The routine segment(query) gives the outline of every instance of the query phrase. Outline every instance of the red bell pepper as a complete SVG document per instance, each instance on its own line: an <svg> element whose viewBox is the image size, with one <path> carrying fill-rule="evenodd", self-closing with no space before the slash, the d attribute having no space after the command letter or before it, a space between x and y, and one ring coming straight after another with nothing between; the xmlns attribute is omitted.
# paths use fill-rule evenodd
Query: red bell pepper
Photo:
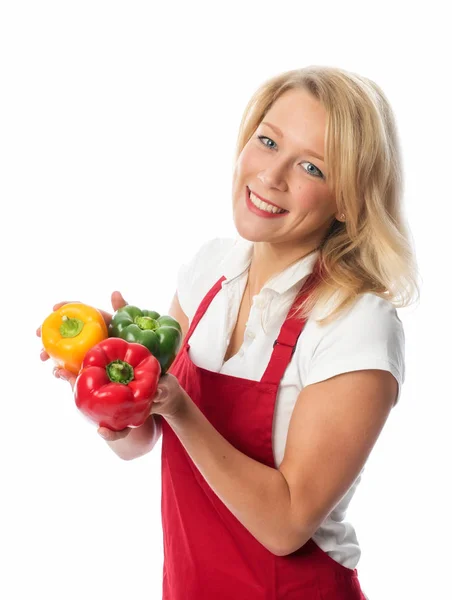
<svg viewBox="0 0 452 600"><path fill-rule="evenodd" d="M153 398L156 392L161 372L161 366L156 357L142 344L128 342L119 338L109 338L100 342L90 349L84 357L80 372L75 382L74 393L76 405L84 415L102 427L106 427L117 432L127 427L137 427L143 424L149 416Z"/></svg>

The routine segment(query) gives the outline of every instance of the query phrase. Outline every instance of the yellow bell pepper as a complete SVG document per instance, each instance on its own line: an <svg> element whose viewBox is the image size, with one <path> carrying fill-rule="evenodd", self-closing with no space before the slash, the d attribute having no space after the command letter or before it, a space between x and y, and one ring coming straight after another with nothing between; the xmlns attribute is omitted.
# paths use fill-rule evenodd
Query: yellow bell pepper
<svg viewBox="0 0 452 600"><path fill-rule="evenodd" d="M78 375L84 357L88 350L104 339L108 338L108 330L102 315L97 309L82 303L67 303L49 315L44 321L41 328L41 335L43 347L56 364L74 374Z"/></svg>

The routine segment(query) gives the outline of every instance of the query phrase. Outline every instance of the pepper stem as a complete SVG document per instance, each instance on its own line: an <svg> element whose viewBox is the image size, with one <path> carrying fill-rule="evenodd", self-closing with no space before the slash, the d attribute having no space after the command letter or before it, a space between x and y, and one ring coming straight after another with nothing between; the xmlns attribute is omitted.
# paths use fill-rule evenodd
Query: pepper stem
<svg viewBox="0 0 452 600"><path fill-rule="evenodd" d="M124 384L126 385L131 382L134 378L134 371L132 366L128 363L119 359L113 361L106 366L106 370L108 376L112 382Z"/></svg>
<svg viewBox="0 0 452 600"><path fill-rule="evenodd" d="M63 323L60 325L59 332L63 338L71 338L75 337L80 334L84 326L84 322L82 320L74 318L70 318L64 315L62 318Z"/></svg>
<svg viewBox="0 0 452 600"><path fill-rule="evenodd" d="M140 329L145 330L154 330L158 328L158 324L156 320L150 317L146 316L139 316L135 317L134 322Z"/></svg>

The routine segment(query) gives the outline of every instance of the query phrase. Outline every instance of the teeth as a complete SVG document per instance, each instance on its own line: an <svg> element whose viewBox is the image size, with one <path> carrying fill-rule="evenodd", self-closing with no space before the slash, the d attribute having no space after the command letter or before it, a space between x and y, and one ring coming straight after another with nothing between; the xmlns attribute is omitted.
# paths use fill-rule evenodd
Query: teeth
<svg viewBox="0 0 452 600"><path fill-rule="evenodd" d="M254 205L262 210L275 214L275 213L279 213L286 212L282 209L279 209L259 199L251 192L250 193L250 199L251 201Z"/></svg>

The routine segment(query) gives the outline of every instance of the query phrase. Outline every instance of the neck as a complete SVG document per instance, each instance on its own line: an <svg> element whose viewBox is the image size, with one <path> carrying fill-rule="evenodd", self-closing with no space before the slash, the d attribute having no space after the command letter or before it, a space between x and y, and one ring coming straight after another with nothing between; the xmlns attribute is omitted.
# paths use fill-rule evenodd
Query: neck
<svg viewBox="0 0 452 600"><path fill-rule="evenodd" d="M251 296L257 295L268 280L298 261L312 253L318 249L318 245L313 245L302 248L298 247L290 250L283 249L279 246L265 242L255 242L253 248L253 253L248 275L248 285Z"/></svg>

